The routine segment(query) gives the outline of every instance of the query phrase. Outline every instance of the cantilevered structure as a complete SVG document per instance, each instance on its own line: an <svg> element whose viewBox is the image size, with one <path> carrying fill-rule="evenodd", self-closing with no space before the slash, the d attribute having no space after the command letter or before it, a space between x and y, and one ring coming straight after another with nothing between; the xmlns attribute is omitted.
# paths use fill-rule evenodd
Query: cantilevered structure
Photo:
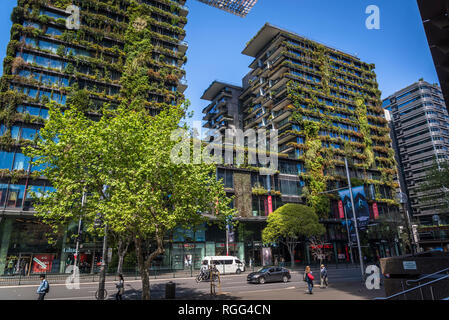
<svg viewBox="0 0 449 320"><path fill-rule="evenodd" d="M228 12L239 16L244 17L247 15L257 2L257 0L198 0L201 2Z"/></svg>
<svg viewBox="0 0 449 320"><path fill-rule="evenodd" d="M449 13L449 0L437 0L431 1L417 0L423 22L424 27L437 72L447 108L449 108L449 21L448 17Z"/></svg>

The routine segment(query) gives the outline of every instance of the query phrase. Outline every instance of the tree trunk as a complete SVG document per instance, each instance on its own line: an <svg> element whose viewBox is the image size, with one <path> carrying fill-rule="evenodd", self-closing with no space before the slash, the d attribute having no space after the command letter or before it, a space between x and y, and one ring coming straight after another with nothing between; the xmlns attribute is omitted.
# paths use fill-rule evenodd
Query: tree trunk
<svg viewBox="0 0 449 320"><path fill-rule="evenodd" d="M122 274L122 270L123 266L124 258L127 252L129 244L129 242L128 240L124 241L125 240L120 239L118 245L118 259L117 274Z"/></svg>
<svg viewBox="0 0 449 320"><path fill-rule="evenodd" d="M291 262L291 268L294 268L294 262L295 264L294 257L294 249L296 245L296 243L294 244L290 243L286 243L290 256Z"/></svg>
<svg viewBox="0 0 449 320"><path fill-rule="evenodd" d="M149 275L149 271L146 267L144 250L142 241L139 237L135 239L136 252L138 263L139 271L141 276L142 288L142 300L150 300L150 288Z"/></svg>

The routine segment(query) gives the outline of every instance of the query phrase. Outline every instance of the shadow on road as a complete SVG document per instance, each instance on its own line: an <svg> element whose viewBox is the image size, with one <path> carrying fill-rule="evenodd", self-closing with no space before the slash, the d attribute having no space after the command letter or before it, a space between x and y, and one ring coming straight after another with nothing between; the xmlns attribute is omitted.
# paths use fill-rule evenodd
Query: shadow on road
<svg viewBox="0 0 449 320"><path fill-rule="evenodd" d="M181 284L176 284L176 300L238 300L242 298L237 297L227 294L220 294L217 288L217 295L214 296L204 290L195 289L184 286ZM155 284L151 286L150 296L152 300L165 300L165 282L160 284ZM142 289L135 289L131 287L126 288L125 284L125 292L123 296L123 300L141 300L142 293ZM113 295L112 292L109 295L108 300L115 300L115 292Z"/></svg>

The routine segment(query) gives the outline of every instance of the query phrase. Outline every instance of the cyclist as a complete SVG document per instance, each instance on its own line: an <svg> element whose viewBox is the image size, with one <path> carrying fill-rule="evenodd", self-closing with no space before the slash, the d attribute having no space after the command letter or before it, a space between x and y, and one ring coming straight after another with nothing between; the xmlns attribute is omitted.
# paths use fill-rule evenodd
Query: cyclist
<svg viewBox="0 0 449 320"><path fill-rule="evenodd" d="M206 259L205 262L204 260L200 269L200 277L203 279L207 279L209 275L209 272L208 263Z"/></svg>

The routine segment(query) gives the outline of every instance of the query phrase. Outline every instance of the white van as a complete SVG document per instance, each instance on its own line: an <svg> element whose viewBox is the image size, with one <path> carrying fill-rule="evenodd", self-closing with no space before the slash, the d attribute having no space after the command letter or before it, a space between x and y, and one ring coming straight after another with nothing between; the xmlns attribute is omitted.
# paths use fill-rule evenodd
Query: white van
<svg viewBox="0 0 449 320"><path fill-rule="evenodd" d="M215 264L220 274L239 274L245 271L245 264L238 258L234 256L205 256L201 264L210 266L212 261Z"/></svg>

